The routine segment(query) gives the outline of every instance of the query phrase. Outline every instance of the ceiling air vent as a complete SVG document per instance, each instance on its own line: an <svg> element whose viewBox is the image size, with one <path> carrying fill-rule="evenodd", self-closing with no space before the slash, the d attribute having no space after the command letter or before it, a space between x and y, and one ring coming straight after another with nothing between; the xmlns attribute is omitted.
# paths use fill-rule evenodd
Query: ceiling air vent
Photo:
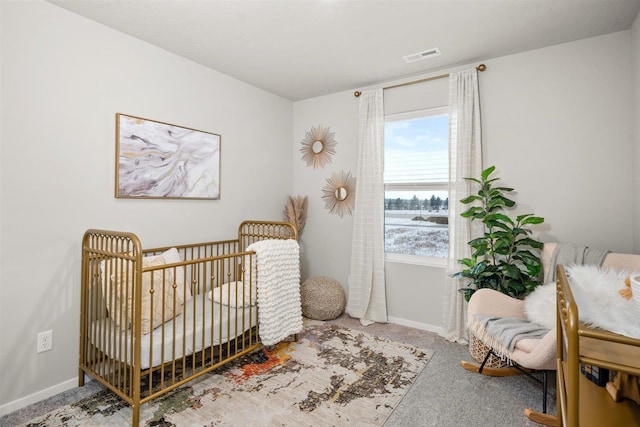
<svg viewBox="0 0 640 427"><path fill-rule="evenodd" d="M410 63L441 55L440 49L436 48L431 49L416 53L405 56L403 58L406 63Z"/></svg>

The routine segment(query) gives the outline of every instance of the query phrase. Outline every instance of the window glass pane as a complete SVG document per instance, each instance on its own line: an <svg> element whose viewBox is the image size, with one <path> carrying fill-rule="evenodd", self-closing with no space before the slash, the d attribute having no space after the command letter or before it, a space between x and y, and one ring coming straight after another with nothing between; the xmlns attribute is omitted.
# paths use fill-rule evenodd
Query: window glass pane
<svg viewBox="0 0 640 427"><path fill-rule="evenodd" d="M385 252L390 253L436 257L447 257L449 237L448 226L448 191L385 191Z"/></svg>
<svg viewBox="0 0 640 427"><path fill-rule="evenodd" d="M385 253L447 258L449 237L448 228L448 116L445 109L439 108L395 115L386 117L384 154L385 162Z"/></svg>
<svg viewBox="0 0 640 427"><path fill-rule="evenodd" d="M385 124L384 179L385 183L404 183L409 182L424 183L433 182L444 183L448 182L448 116L444 114L435 115L404 120L389 121Z"/></svg>

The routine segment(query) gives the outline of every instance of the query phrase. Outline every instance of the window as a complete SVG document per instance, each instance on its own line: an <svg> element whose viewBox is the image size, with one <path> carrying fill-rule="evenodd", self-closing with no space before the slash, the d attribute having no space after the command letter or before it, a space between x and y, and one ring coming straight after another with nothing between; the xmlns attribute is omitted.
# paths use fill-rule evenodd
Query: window
<svg viewBox="0 0 640 427"><path fill-rule="evenodd" d="M385 117L384 152L385 161L384 170L385 194L385 251L388 259L402 261L426 263L433 260L440 265L448 255L449 234L448 229L448 115L445 107L391 115Z"/></svg>

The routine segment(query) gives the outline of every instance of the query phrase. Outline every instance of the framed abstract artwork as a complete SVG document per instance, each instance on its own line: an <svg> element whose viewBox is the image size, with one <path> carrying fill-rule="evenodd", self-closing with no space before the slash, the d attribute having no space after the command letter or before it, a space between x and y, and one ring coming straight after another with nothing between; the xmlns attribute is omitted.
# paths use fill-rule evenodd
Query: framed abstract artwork
<svg viewBox="0 0 640 427"><path fill-rule="evenodd" d="M158 198L181 199L220 199L220 157L221 139L220 135L133 116L116 113L116 165L115 198Z"/></svg>

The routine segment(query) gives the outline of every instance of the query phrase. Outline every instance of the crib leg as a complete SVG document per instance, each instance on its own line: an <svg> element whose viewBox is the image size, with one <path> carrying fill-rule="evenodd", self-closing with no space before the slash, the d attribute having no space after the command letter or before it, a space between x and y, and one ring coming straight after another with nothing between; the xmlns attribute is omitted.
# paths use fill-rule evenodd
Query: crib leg
<svg viewBox="0 0 640 427"><path fill-rule="evenodd" d="M79 369L78 384L79 388L80 387L84 386L84 371L81 369Z"/></svg>
<svg viewBox="0 0 640 427"><path fill-rule="evenodd" d="M295 333L297 334L294 334L294 342L296 342L296 344L299 340L299 334Z"/></svg>
<svg viewBox="0 0 640 427"><path fill-rule="evenodd" d="M140 416L140 405L134 405L136 404L132 405L132 427L137 427L139 426Z"/></svg>

